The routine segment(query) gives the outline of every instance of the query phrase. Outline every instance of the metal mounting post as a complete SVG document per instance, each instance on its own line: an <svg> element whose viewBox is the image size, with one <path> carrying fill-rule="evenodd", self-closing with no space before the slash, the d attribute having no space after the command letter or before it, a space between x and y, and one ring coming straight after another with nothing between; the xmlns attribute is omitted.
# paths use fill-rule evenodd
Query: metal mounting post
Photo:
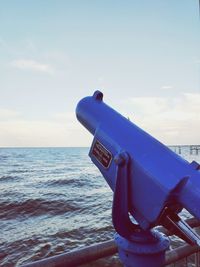
<svg viewBox="0 0 200 267"><path fill-rule="evenodd" d="M129 162L129 156L127 152L122 152L117 155L114 159L117 166L116 179L113 202L112 216L113 222L114 227L117 232L115 236L115 241L118 247L119 256L123 264L127 267L160 267L163 265L165 258L165 252L169 247L169 239L162 234L157 231L153 230L149 230L145 231L140 228L139 225L133 223L129 216L129 196L128 192Z"/></svg>

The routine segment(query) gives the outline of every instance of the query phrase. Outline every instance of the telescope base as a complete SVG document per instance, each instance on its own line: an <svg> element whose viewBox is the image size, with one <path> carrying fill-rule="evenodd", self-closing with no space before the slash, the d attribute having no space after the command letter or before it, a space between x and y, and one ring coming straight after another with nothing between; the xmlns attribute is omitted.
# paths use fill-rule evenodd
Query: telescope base
<svg viewBox="0 0 200 267"><path fill-rule="evenodd" d="M130 240L128 240L116 233L115 236L115 241L118 247L118 251L121 262L123 263L125 267L161 267L165 261L165 253L168 248L170 243L168 238L162 234L157 231L142 231L137 232L131 236Z"/></svg>

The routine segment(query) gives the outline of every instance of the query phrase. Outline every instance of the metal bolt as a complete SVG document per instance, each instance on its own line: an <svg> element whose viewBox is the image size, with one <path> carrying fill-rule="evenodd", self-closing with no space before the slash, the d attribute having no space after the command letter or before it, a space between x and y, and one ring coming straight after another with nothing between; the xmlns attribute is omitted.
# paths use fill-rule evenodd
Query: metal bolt
<svg viewBox="0 0 200 267"><path fill-rule="evenodd" d="M122 152L118 154L117 154L114 159L114 161L116 164L117 165L122 165L126 163L128 159L128 154L126 152Z"/></svg>

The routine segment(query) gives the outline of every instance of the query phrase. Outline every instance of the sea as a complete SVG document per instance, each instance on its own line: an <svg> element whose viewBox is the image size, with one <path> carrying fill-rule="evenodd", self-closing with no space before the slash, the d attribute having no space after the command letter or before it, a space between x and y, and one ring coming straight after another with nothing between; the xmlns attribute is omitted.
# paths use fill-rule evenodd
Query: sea
<svg viewBox="0 0 200 267"><path fill-rule="evenodd" d="M113 193L96 167L90 160L88 153L90 148L0 148L0 265L5 267L18 266L65 252L78 248L112 239L115 232L112 225L111 214ZM200 151L191 153L188 147L184 146L180 147L170 147L176 153L190 162L194 160L200 163ZM122 266L117 255L110 257L85 265L93 267ZM178 245L181 241L173 239L174 244Z"/></svg>

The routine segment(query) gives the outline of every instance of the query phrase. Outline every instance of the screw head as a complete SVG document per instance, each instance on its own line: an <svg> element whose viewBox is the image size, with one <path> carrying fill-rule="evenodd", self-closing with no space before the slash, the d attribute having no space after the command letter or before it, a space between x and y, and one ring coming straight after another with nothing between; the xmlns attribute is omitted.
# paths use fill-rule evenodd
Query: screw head
<svg viewBox="0 0 200 267"><path fill-rule="evenodd" d="M118 165L122 165L126 163L127 161L128 163L128 158L129 158L128 154L126 152L122 152L118 154L117 154L114 159L115 164Z"/></svg>

